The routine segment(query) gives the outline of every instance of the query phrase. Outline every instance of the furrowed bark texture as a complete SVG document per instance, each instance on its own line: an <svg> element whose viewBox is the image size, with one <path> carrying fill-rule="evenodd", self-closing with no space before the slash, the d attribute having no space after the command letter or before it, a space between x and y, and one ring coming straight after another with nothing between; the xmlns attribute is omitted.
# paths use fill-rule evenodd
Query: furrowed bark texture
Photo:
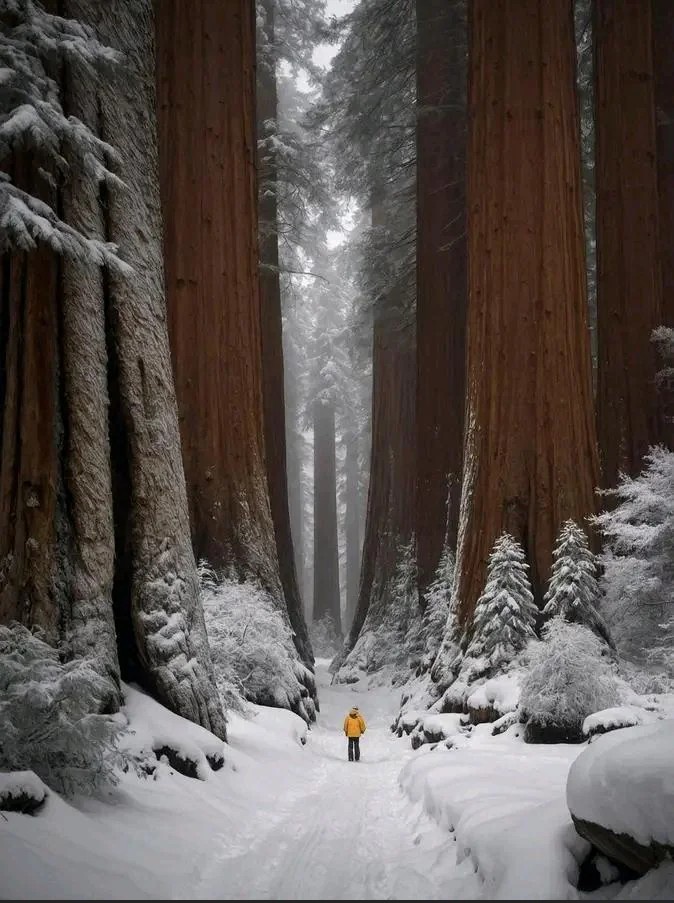
<svg viewBox="0 0 674 903"><path fill-rule="evenodd" d="M96 266L65 259L62 263L62 334L64 401L66 425L65 470L70 528L70 558L68 603L63 614L70 652L74 658L90 657L117 691L114 708L120 704L119 688L120 670L112 600L115 550L108 411L106 330L102 271ZM88 236L104 240L104 225L97 186L74 170L62 192L63 213L67 222ZM97 90L80 63L72 61L66 68L64 76L64 95L66 111L97 131ZM88 8L77 0L68 0L63 11L66 17L81 20Z"/></svg>
<svg viewBox="0 0 674 903"><path fill-rule="evenodd" d="M653 0L653 35L655 78L657 158L658 168L659 230L659 245L662 286L662 324L674 328L674 51L674 5L668 0ZM665 385L660 388L658 398L664 423L666 443L670 449L674 448L673 424L674 420L674 385Z"/></svg>
<svg viewBox="0 0 674 903"><path fill-rule="evenodd" d="M82 18L95 26L100 39L125 53L125 69L100 87L100 114L102 138L123 150L121 175L127 190L109 192L106 223L108 238L118 244L122 258L134 268L133 277L125 278L110 272L108 283L110 319L116 365L125 454L128 462L130 505L124 530L131 557L131 614L139 658L157 697L174 711L225 738L225 721L215 686L192 547L166 318L156 134L154 20L151 0L111 0L103 5L93 0L83 4L91 15Z"/></svg>
<svg viewBox="0 0 674 903"><path fill-rule="evenodd" d="M337 520L336 489L335 410L333 403L316 400L313 405L314 447L314 567L313 620L317 621L327 616L331 618L338 638L342 636Z"/></svg>
<svg viewBox="0 0 674 903"><path fill-rule="evenodd" d="M469 284L466 432L456 582L460 623L467 626L484 583L487 558L497 536L506 529L523 543L531 569L530 574L539 603L549 574L553 544L561 522L570 517L580 523L595 510L594 489L597 482L597 457L592 404L581 203L579 142L574 89L575 50L570 1L564 0L477 0L472 4L468 192Z"/></svg>
<svg viewBox="0 0 674 903"><path fill-rule="evenodd" d="M295 643L304 662L312 666L314 659L307 630L297 578L289 509L286 451L286 427L281 292L279 270L278 225L276 183L277 167L273 148L264 146L264 162L260 161L259 168L265 189L259 193L260 247L260 280L264 440L270 502L278 556L281 581L291 624L295 632ZM270 61L258 67L257 92L257 140L266 135L265 123L277 120L278 107L275 65ZM265 38L271 44L274 39L274 6L272 0L265 0Z"/></svg>
<svg viewBox="0 0 674 903"><path fill-rule="evenodd" d="M656 135L652 3L626 0L596 0L595 13L597 251L598 362L597 427L600 448L603 486L615 486L622 471L632 476L640 471L649 446L666 440L671 427L665 423L655 386L655 374L662 364L650 339L651 331L663 322L662 289L659 255L657 141Z"/></svg>
<svg viewBox="0 0 674 903"><path fill-rule="evenodd" d="M417 406L418 478L416 504L416 540L419 589L421 594L432 581L446 540L454 550L456 546L461 486L465 384L465 332L467 307L465 177L466 110L466 0L425 0L416 4L417 28Z"/></svg>
<svg viewBox="0 0 674 903"><path fill-rule="evenodd" d="M59 638L60 593L63 577L57 541L57 515L62 425L59 404L58 261L50 250L41 249L29 254L17 252L5 254L3 260L0 311L0 403L2 439L0 466L0 624L16 620L26 625L43 627L52 643ZM20 187L52 203L52 193L34 173L37 163L30 154L16 153L11 163L13 181Z"/></svg>
<svg viewBox="0 0 674 903"><path fill-rule="evenodd" d="M267 482L263 433L261 318L258 271L257 196L255 173L255 40L253 4L240 0L222 3L163 0L157 6L159 118L169 324L195 553L217 569L233 569L241 579L258 578L280 599L282 594Z"/></svg>

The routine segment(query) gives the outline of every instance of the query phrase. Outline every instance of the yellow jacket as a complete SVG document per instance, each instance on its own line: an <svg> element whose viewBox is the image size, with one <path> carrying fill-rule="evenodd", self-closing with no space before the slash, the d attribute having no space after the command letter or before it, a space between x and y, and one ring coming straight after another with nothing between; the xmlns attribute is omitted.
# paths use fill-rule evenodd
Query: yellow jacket
<svg viewBox="0 0 674 903"><path fill-rule="evenodd" d="M344 732L347 737L356 738L365 732L366 728L366 724L362 715L356 710L352 709L345 718L344 723Z"/></svg>

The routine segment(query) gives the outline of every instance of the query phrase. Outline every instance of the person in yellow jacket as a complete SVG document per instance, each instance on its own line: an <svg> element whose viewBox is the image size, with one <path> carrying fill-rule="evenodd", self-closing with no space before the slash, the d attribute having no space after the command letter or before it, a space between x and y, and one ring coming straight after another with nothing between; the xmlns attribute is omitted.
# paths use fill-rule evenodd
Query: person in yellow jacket
<svg viewBox="0 0 674 903"><path fill-rule="evenodd" d="M359 744L360 736L366 731L366 724L364 719L357 706L353 706L345 717L343 726L345 735L348 739L348 760L357 762L360 758L360 749Z"/></svg>

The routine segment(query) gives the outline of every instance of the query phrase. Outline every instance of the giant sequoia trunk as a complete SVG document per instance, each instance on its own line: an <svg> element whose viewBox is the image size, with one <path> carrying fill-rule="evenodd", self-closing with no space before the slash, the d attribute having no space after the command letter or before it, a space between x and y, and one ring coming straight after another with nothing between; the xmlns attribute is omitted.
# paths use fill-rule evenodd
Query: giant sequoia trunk
<svg viewBox="0 0 674 903"><path fill-rule="evenodd" d="M165 222L165 249L168 314L195 553L217 569L233 570L241 579L258 578L278 597L282 595L267 481L262 420L262 368L255 167L255 38L253 5L243 0L222 3L163 0L157 6L158 75L161 185Z"/></svg>
<svg viewBox="0 0 674 903"><path fill-rule="evenodd" d="M418 469L416 535L419 590L422 594L433 578L446 540L455 549L460 502L465 384L465 331L467 300L466 269L465 166L466 108L466 0L425 0L416 4L417 30L417 400Z"/></svg>
<svg viewBox="0 0 674 903"><path fill-rule="evenodd" d="M670 426L665 422L654 384L655 375L661 364L650 338L652 330L663 322L662 293L659 252L657 143L656 138L652 3L627 0L597 0L595 26L597 246L598 369L597 426L601 457L603 486L615 486L621 471L633 475L640 471L649 446L667 440Z"/></svg>
<svg viewBox="0 0 674 903"><path fill-rule="evenodd" d="M460 623L468 625L485 579L485 564L495 539L504 530L510 531L525 547L538 600L549 575L553 543L561 523L570 516L580 522L594 510L594 490L597 480L597 456L591 398L591 376L585 286L578 129L574 90L575 50L570 0L475 0L472 6L468 191L469 283L466 432L456 582Z"/></svg>
<svg viewBox="0 0 674 903"><path fill-rule="evenodd" d="M289 617L282 587L266 465L263 416L262 318L259 277L255 123L255 5L244 0L223 2L163 0L157 6L160 168L165 225L165 248L168 315L194 546L198 558L205 558L219 572L259 582L269 591L284 618ZM282 388L278 311L267 311L272 373L276 373L275 400L281 404ZM275 481L284 479L279 448L271 462ZM295 641L307 660L311 657L307 640L296 632ZM295 622L302 628L300 610L292 609ZM313 681L307 676L308 690L315 696Z"/></svg>
<svg viewBox="0 0 674 903"><path fill-rule="evenodd" d="M313 621L331 618L337 641L341 641L342 633L340 602L339 557L338 550L335 431L335 403L318 399L313 403L314 450L314 564Z"/></svg>
<svg viewBox="0 0 674 903"><path fill-rule="evenodd" d="M59 264L47 250L31 256L7 255L3 269L2 334L0 338L6 373L2 395L3 444L1 457L3 572L1 619L42 625L70 656L88 656L109 679L110 694L100 704L111 711L120 703L119 674L139 680L170 708L225 738L225 721L214 682L191 544L165 313L155 130L153 16L150 0L67 0L65 12L95 29L100 39L124 52L124 69L95 85L75 65L66 67L64 86L65 108L99 130L101 137L119 149L124 188L107 191L103 203L77 171L63 191L63 214L93 237L113 240L132 271L102 273L68 261ZM20 182L25 161L16 160Z"/></svg>
<svg viewBox="0 0 674 903"><path fill-rule="evenodd" d="M277 202L277 174L276 153L272 144L265 144L262 154L258 149L259 170L262 189L259 193L260 247L260 277L264 440L271 510L278 554L281 581L297 647L305 663L313 665L313 657L304 616L297 578L289 509L286 450L285 405L282 315L279 264ZM275 62L273 53L258 66L257 93L257 141L266 136L268 123L276 123L278 110ZM272 46L274 39L274 6L272 0L264 0L263 8L265 15L264 27L265 42Z"/></svg>

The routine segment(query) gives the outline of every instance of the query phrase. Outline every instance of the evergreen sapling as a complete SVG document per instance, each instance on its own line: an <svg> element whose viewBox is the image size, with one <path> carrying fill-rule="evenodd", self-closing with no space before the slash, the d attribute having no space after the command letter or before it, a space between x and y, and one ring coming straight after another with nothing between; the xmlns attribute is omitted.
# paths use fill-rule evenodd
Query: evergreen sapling
<svg viewBox="0 0 674 903"><path fill-rule="evenodd" d="M553 552L553 562L548 589L544 597L543 615L546 620L558 615L568 622L581 624L589 628L612 647L613 643L608 629L597 609L601 595L597 577L597 568L595 556L590 550L586 533L570 518L563 525Z"/></svg>
<svg viewBox="0 0 674 903"><path fill-rule="evenodd" d="M509 533L503 533L496 541L488 561L486 586L476 605L473 622L473 635L466 652L466 658L484 659L484 671L493 671L508 663L536 636L534 626L538 616L527 572L528 566L521 546Z"/></svg>

